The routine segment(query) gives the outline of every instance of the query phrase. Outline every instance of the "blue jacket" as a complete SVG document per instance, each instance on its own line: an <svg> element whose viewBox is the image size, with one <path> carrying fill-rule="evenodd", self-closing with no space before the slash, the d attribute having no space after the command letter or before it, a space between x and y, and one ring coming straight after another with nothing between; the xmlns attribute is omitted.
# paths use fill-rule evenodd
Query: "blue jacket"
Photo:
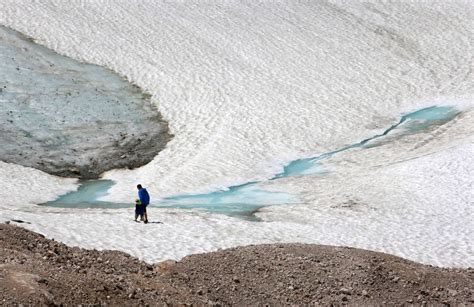
<svg viewBox="0 0 474 307"><path fill-rule="evenodd" d="M142 205L147 206L150 202L150 197L146 189L144 188L143 188L138 191L138 195Z"/></svg>

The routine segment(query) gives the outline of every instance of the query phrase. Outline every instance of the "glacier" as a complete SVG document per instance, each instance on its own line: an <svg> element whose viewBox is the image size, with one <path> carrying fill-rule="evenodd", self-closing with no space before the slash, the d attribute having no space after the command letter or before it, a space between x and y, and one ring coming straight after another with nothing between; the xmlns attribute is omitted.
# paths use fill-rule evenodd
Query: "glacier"
<svg viewBox="0 0 474 307"><path fill-rule="evenodd" d="M139 1L132 3L54 1L47 3L1 0L0 23L34 38L36 42L73 59L107 68L125 77L151 95L151 101L169 124L173 138L151 162L135 170L115 169L103 173L100 179L116 182L99 199L104 202L130 204L130 208L65 208L38 206L78 189L81 183L75 179L56 177L28 167L0 162L1 199L0 220L22 219L31 223L23 226L71 245L124 251L150 262L239 245L278 242L299 242L350 246L386 252L424 263L443 266L468 267L474 265L473 158L474 147L473 6L469 1L429 2L365 2L361 1L273 2L229 1L221 3ZM258 209L250 220L195 208L151 207L149 217L162 223L145 225L132 222L135 185L140 183L147 187L156 203L178 195L198 195L222 191L249 182L259 182L259 189L296 197L284 205L269 205ZM401 136L395 131L360 148L353 148L319 161L314 174L290 176L274 180L291 162L316 157L383 133L403 116L433 106L454 108L460 112L451 119L427 128L420 124Z"/></svg>

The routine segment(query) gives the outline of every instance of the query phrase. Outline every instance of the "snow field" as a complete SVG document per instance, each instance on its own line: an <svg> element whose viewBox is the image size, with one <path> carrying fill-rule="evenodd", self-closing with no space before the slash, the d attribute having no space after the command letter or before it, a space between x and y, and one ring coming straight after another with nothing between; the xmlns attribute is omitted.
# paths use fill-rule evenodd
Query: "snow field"
<svg viewBox="0 0 474 307"><path fill-rule="evenodd" d="M22 219L31 223L24 226L71 245L126 251L149 262L243 244L278 242L300 242L354 246L387 252L421 262L445 266L473 266L473 133L472 108L474 99L473 54L473 4L466 1L433 2L345 3L337 1L305 2L236 2L210 3L137 1L133 2L40 2L1 0L0 23L21 31L62 54L112 69L153 94L152 100L169 123L173 139L151 163L135 171L113 170L103 176L117 182L105 200L125 202L135 198L135 183L143 183L155 198L187 193L207 192L250 181L267 179L280 172L289 161L318 155L377 134L398 119L400 114L441 103L464 107L466 111L462 117L427 133L404 138L392 143L368 149L351 151L336 157L324 165L332 171L327 177L294 177L269 184L266 188L281 188L302 198L301 205L267 207L257 214L264 222L252 222L204 212L152 208L151 214L164 224L137 225L132 222L132 210L70 210L39 207L33 204L53 199L74 187L74 181L49 176L34 170L0 163L0 178L5 187L1 192L0 219Z"/></svg>

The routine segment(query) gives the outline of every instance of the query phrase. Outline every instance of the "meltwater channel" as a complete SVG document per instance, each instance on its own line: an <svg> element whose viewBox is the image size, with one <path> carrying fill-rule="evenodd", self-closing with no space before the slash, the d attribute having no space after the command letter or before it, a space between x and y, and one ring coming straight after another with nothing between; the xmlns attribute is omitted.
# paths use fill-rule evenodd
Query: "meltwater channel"
<svg viewBox="0 0 474 307"><path fill-rule="evenodd" d="M293 204L300 202L297 196L282 192L268 191L259 186L259 182L255 181L244 184L230 187L226 189L204 194L185 194L165 198L157 202L150 204L151 207L166 208L195 209L205 210L209 212L224 214L252 220L257 220L253 214L263 207L276 205ZM295 160L284 167L283 171L269 180L276 180L293 176L314 175L319 175L323 176L326 172L321 161L348 150L359 148L366 148L371 146L371 141L382 138L396 131L401 135L414 134L435 126L439 126L458 116L461 112L452 106L433 106L403 115L398 122L381 133L353 144L313 157ZM104 208L111 209L132 207L133 200L128 203L116 203L101 201L100 198L107 195L109 188L115 184L112 180L90 180L83 181L77 191L70 192L42 205L65 208Z"/></svg>

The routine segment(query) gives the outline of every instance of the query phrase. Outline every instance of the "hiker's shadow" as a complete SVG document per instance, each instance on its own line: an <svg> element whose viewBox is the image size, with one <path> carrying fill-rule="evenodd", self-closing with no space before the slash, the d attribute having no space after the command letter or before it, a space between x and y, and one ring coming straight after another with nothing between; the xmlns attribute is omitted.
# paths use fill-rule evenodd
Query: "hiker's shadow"
<svg viewBox="0 0 474 307"><path fill-rule="evenodd" d="M148 224L163 224L163 222L158 221L154 221L152 222L148 222Z"/></svg>

